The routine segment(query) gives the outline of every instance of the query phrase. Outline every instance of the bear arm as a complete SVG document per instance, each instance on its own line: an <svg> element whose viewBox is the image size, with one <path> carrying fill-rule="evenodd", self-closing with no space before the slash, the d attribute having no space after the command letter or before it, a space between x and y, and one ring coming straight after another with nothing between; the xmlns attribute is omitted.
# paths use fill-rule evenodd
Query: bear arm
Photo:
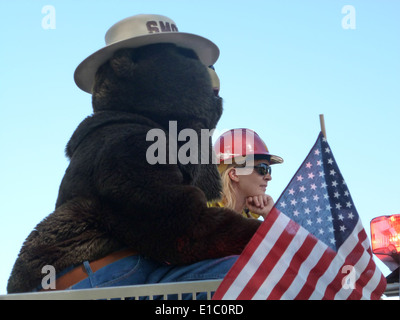
<svg viewBox="0 0 400 320"><path fill-rule="evenodd" d="M115 209L102 217L110 232L127 246L135 249L139 252L160 261L167 261L175 264L188 263L210 258L220 257L233 254L240 254L259 226L261 221L243 218L233 211L223 208L208 208L206 198L203 191L191 185L183 184L183 177L178 165L170 164L159 164L151 165L144 159L149 143L145 143L145 130L141 132L127 130L126 134L116 136L110 139L111 143L105 144L98 154L98 160L95 166L95 181L101 199Z"/></svg>

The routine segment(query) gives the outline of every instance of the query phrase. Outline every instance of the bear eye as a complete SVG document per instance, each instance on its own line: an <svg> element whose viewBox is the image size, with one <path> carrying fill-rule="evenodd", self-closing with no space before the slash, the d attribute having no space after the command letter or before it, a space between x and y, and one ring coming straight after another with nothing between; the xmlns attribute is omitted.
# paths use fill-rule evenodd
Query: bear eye
<svg viewBox="0 0 400 320"><path fill-rule="evenodd" d="M213 65L208 66L208 69L207 69L211 78L211 82L213 89L213 91L216 97L219 97L220 83L219 78L215 71L215 69Z"/></svg>

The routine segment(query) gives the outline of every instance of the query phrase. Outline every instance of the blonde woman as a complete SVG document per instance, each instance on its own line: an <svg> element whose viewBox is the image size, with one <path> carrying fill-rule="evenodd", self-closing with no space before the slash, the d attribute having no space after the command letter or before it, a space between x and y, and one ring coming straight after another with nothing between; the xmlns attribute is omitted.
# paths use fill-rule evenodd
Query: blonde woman
<svg viewBox="0 0 400 320"><path fill-rule="evenodd" d="M267 146L257 133L249 129L232 129L221 135L217 140L214 147L217 158L220 162L218 166L222 181L223 189L220 202L210 204L213 206L222 206L232 209L246 217L258 219L261 215L264 219L272 208L274 204L273 198L265 193L269 183L272 179L271 174L271 165L284 162L282 158L269 153Z"/></svg>

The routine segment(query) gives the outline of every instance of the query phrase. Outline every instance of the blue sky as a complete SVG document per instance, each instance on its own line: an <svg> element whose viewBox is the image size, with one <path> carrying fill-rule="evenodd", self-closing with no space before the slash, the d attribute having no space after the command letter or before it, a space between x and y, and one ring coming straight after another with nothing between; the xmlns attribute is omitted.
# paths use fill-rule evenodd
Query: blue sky
<svg viewBox="0 0 400 320"><path fill-rule="evenodd" d="M284 164L274 167L273 178L268 190L274 199L278 198L314 144L320 129L319 114L325 114L328 141L368 234L370 220L376 216L400 213L398 200L400 175L398 166L400 129L398 123L400 116L400 0L302 0L269 1L265 0L190 0L133 0L129 1L115 0L58 1L20 0L10 1L0 0L1 23L0 36L2 43L0 53L0 196L0 245L2 260L0 267L0 294L4 293L8 277L22 243L38 222L53 211L60 183L68 163L64 153L65 145L78 124L92 112L90 95L78 89L73 80L73 73L78 64L89 55L104 46L104 36L108 28L121 19L140 13L155 13L169 16L176 22L180 31L195 33L210 39L219 46L221 53L215 67L221 81L221 95L224 99L224 112L217 128L217 134L234 127L246 127L255 130L266 142L271 152L284 157ZM50 4L55 11L55 29L43 29L42 22L49 13L41 10ZM355 11L355 28L344 28L342 23L352 23L341 9L350 4ZM379 261L379 266L385 275L391 272Z"/></svg>

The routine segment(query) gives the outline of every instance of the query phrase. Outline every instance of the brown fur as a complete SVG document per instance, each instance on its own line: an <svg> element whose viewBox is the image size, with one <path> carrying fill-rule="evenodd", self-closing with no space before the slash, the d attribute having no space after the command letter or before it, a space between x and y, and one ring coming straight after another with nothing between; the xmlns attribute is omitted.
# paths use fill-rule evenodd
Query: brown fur
<svg viewBox="0 0 400 320"><path fill-rule="evenodd" d="M67 145L66 152L70 162L60 187L55 211L37 225L24 243L13 269L8 285L8 293L30 291L40 285L42 277L41 270L44 265L53 265L58 273L70 266L102 257L116 250L128 247L156 260L176 264L186 264L209 258L214 258L240 253L259 226L260 221L244 218L230 210L222 208L207 208L207 201L218 198L221 190L219 174L214 164L149 164L146 158L146 151L154 141L145 141L148 131L155 128L163 130L168 141L168 121L177 121L178 129L192 128L200 135L201 129L214 129L222 113L222 100L214 95L206 67L202 65L193 51L176 47L170 44L148 46L138 49L125 49L118 52L98 70L93 92L93 104L94 114L83 121L76 130ZM179 141L178 148L186 143ZM209 150L212 155L211 140Z"/></svg>

